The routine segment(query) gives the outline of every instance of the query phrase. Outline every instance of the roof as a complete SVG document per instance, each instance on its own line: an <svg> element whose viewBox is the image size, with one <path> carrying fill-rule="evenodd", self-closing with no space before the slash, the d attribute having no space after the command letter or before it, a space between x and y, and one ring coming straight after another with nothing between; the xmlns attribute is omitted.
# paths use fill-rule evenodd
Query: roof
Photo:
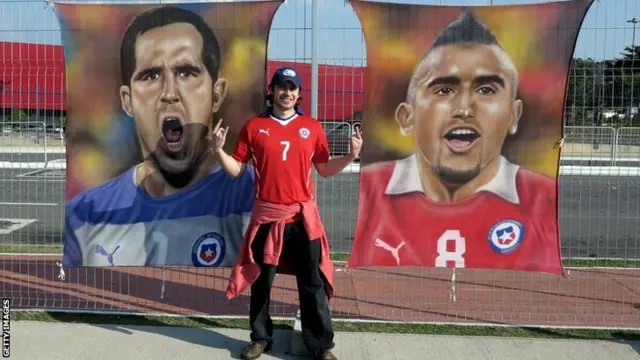
<svg viewBox="0 0 640 360"><path fill-rule="evenodd" d="M22 43L0 42L0 107L5 108L38 109L48 109L63 110L66 106L66 95L65 66L62 46Z"/></svg>
<svg viewBox="0 0 640 360"><path fill-rule="evenodd" d="M36 109L47 110L66 110L66 87L64 53L63 47L59 45L5 42L0 42L0 108ZM362 108L364 83L364 67L354 67L320 64L318 74L318 120L349 120L355 112ZM306 63L269 60L267 66L267 81L276 68L282 66L291 66L297 69L303 79L302 106L304 112L310 114L311 93L309 84L311 83L311 63Z"/></svg>

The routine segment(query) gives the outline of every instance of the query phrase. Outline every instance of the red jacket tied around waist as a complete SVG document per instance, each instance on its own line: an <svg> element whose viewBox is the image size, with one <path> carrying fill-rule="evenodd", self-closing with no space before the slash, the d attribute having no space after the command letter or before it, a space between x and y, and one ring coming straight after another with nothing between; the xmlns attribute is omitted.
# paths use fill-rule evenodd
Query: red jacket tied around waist
<svg viewBox="0 0 640 360"><path fill-rule="evenodd" d="M312 199L305 202L288 205L275 204L256 200L252 213L251 219L239 252L234 269L233 268L226 293L229 300L239 295L251 285L258 277L260 273L260 266L255 262L251 249L252 242L261 224L273 223L269 231L264 248L264 263L278 266L278 274L295 275L294 268L290 259L280 259L283 247L284 232L287 220L296 216L301 216L310 241L321 241L322 252L319 267L326 280L325 290L329 299L333 296L333 264L330 257L328 241L317 207L316 201Z"/></svg>

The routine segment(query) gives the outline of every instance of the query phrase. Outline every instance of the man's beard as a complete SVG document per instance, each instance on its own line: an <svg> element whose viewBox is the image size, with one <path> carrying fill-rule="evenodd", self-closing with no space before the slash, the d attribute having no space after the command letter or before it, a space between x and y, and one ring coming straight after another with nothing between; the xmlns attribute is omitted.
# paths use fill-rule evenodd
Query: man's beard
<svg viewBox="0 0 640 360"><path fill-rule="evenodd" d="M479 174L481 170L480 164L473 168L464 170L455 169L441 165L434 167L433 170L445 185L450 188L458 188L471 181L476 178Z"/></svg>
<svg viewBox="0 0 640 360"><path fill-rule="evenodd" d="M202 163L209 148L209 142L207 138L209 128L203 124L188 124L183 126L183 138L184 144L182 150L178 152L169 152L166 146L164 139L160 140L154 151L149 155L157 169L168 184L174 188L181 189L187 186L194 178L199 171Z"/></svg>

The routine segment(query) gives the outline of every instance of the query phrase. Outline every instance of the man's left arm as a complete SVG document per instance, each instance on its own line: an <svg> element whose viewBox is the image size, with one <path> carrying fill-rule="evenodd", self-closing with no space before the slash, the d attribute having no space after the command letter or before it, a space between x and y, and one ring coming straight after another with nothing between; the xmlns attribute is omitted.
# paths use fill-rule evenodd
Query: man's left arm
<svg viewBox="0 0 640 360"><path fill-rule="evenodd" d="M357 158L360 152L362 144L362 136L359 128L356 128L356 133L350 139L350 150L349 154L331 159L330 156L328 144L324 131L322 131L318 134L314 156L312 160L319 174L323 177L328 177L333 176L339 173L352 162Z"/></svg>

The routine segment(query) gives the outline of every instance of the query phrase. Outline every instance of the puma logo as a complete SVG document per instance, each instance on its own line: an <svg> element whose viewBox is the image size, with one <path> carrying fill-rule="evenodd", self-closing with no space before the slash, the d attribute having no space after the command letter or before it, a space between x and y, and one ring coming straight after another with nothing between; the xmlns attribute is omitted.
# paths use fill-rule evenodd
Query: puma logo
<svg viewBox="0 0 640 360"><path fill-rule="evenodd" d="M120 245L119 245L110 253L101 245L96 245L96 249L95 253L100 254L106 257L110 265L114 266L113 256L115 253L120 247Z"/></svg>
<svg viewBox="0 0 640 360"><path fill-rule="evenodd" d="M399 250L407 244L403 241L395 248L390 245L382 240L378 238L376 238L375 242L375 246L381 248L390 252L396 261L397 265L400 266Z"/></svg>
<svg viewBox="0 0 640 360"><path fill-rule="evenodd" d="M267 135L268 137L269 135L269 129L263 130L265 129L259 129L259 134L263 133Z"/></svg>

